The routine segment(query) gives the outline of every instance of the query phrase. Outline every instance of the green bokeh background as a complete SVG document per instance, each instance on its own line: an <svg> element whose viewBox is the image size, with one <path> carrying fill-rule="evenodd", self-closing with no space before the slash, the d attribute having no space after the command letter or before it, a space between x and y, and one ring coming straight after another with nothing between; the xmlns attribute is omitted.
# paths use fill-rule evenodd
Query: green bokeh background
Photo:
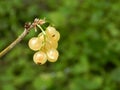
<svg viewBox="0 0 120 90"><path fill-rule="evenodd" d="M36 53L29 49L27 44L30 38L37 35L39 32L35 33L33 29L14 49L13 49L3 57L0 60L0 90L120 90L120 0L0 0L0 51L1 51L14 40L23 32L24 28L24 23L28 21L32 21L36 18L45 18L52 23L53 23L62 36L59 42L59 48L58 48L60 55L58 61L54 63L47 62L46 64L42 65L36 65L33 61L33 54Z"/></svg>

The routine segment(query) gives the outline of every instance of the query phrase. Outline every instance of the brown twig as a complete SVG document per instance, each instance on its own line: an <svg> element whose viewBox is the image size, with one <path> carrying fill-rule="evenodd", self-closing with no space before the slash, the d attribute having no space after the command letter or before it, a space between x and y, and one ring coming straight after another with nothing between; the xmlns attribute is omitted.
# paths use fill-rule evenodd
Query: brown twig
<svg viewBox="0 0 120 90"><path fill-rule="evenodd" d="M17 45L15 44L18 44L29 32L32 27L33 29L33 25L30 25L30 23L26 23L25 26L25 28L22 34L14 41L8 46L3 50L0 52L0 58L6 54L8 52L14 47Z"/></svg>
<svg viewBox="0 0 120 90"><path fill-rule="evenodd" d="M32 28L36 28L37 25L41 25L45 23L45 20L43 19L39 19L35 18L34 22L32 24L30 23L26 23L24 27L25 28L22 34L14 41L8 46L3 50L0 52L0 58L3 56L8 52L14 47L17 45L15 44L18 44L29 32Z"/></svg>

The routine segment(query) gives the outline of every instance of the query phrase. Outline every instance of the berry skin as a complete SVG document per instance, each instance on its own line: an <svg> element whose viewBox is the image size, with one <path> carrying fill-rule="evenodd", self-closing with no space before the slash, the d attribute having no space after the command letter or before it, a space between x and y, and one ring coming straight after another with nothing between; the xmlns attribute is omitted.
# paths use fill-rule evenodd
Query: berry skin
<svg viewBox="0 0 120 90"><path fill-rule="evenodd" d="M45 29L47 30L45 31L49 39L51 39L51 40L56 42L59 41L60 37L60 33L53 27L49 26Z"/></svg>
<svg viewBox="0 0 120 90"><path fill-rule="evenodd" d="M30 48L31 49L35 51L39 50L42 46L42 44L43 40L42 40L37 37L34 37L30 39L28 43L28 44Z"/></svg>
<svg viewBox="0 0 120 90"><path fill-rule="evenodd" d="M49 40L48 43L49 46L48 47L57 49L58 45L58 42L55 42L51 40Z"/></svg>
<svg viewBox="0 0 120 90"><path fill-rule="evenodd" d="M48 61L52 62L56 62L58 59L59 54L57 50L53 48L47 51L47 55Z"/></svg>
<svg viewBox="0 0 120 90"><path fill-rule="evenodd" d="M46 50L48 50L52 48L58 49L57 48L58 46L58 42L54 42L48 39L47 40L45 46Z"/></svg>
<svg viewBox="0 0 120 90"><path fill-rule="evenodd" d="M47 57L45 53L41 51L39 51L35 53L33 57L33 61L37 64L42 64L46 63L47 59Z"/></svg>

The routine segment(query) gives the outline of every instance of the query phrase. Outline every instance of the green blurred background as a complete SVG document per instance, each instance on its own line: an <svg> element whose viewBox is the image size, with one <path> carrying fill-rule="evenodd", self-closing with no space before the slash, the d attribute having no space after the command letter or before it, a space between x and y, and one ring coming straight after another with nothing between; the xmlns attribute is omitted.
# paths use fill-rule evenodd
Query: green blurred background
<svg viewBox="0 0 120 90"><path fill-rule="evenodd" d="M44 65L37 65L33 62L33 58L34 51L30 50L27 44L30 38L37 35L39 33L35 33L33 29L18 45L3 57L0 60L0 90L120 90L120 0L0 0L0 51L2 50L14 40L23 32L24 28L24 23L28 21L32 21L36 18L43 18L45 17L48 21L52 22L60 33L61 34L61 38L59 42L59 47L58 49L60 54L58 62L52 63L48 62Z"/></svg>

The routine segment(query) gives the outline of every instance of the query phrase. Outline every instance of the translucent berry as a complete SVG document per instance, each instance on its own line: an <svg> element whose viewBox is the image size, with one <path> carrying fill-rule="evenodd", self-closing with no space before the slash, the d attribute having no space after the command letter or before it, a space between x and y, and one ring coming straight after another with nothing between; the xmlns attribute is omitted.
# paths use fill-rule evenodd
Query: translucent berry
<svg viewBox="0 0 120 90"><path fill-rule="evenodd" d="M47 59L47 57L45 53L41 51L39 51L35 53L33 57L34 62L37 64L42 64L46 63Z"/></svg>
<svg viewBox="0 0 120 90"><path fill-rule="evenodd" d="M58 42L54 42L48 39L47 40L47 41L45 45L45 48L48 50L52 48L57 49L58 45Z"/></svg>
<svg viewBox="0 0 120 90"><path fill-rule="evenodd" d="M34 37L30 39L28 44L30 48L31 49L35 51L39 50L42 46L43 40L38 38L39 37Z"/></svg>
<svg viewBox="0 0 120 90"><path fill-rule="evenodd" d="M49 39L51 39L53 41L57 42L60 38L60 33L57 31L56 30L54 27L49 26L45 29L47 30L45 31Z"/></svg>
<svg viewBox="0 0 120 90"><path fill-rule="evenodd" d="M53 48L47 51L47 55L48 61L53 62L57 61L59 54L57 50Z"/></svg>

